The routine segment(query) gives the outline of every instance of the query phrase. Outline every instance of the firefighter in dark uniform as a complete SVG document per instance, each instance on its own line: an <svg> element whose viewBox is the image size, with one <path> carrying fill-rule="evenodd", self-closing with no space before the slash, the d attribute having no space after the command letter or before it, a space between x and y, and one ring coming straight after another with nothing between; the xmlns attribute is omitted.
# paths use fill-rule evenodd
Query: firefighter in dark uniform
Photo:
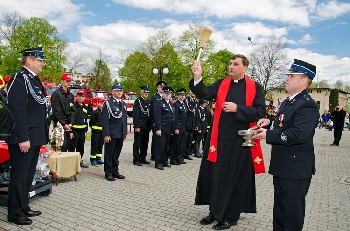
<svg viewBox="0 0 350 231"><path fill-rule="evenodd" d="M175 155L173 159L172 159L170 163L174 165L185 164L187 163L184 160L185 151L187 138L186 128L187 124L187 108L184 101L185 99L186 90L185 88L181 88L176 91L177 97L177 101L173 104L175 109L174 128L174 145L172 149L175 151Z"/></svg>
<svg viewBox="0 0 350 231"><path fill-rule="evenodd" d="M196 98L195 94L191 91L190 90L190 94L186 96L186 104L188 112L187 115L187 137L186 150L184 158L189 160L193 159L189 156L193 153L195 153L195 145L198 127L198 121L196 113L198 105L198 101Z"/></svg>
<svg viewBox="0 0 350 231"><path fill-rule="evenodd" d="M68 73L64 73L61 77L61 86L52 93L51 97L52 115L55 128L58 121L64 128L65 132L64 133L64 143L62 147L62 151L64 152L68 151L68 147L73 137L73 133L71 131L72 124L75 119L75 117L74 96L69 90L70 84L73 79Z"/></svg>
<svg viewBox="0 0 350 231"><path fill-rule="evenodd" d="M173 127L175 110L172 105L170 101L171 95L173 91L172 87L165 86L163 89L163 96L162 100L156 101L153 108L154 120L154 127L156 135L155 140L155 149L154 154L155 164L155 168L160 170L164 170L164 167L169 167L171 166L168 162L169 153L170 149L170 140L173 133Z"/></svg>
<svg viewBox="0 0 350 231"><path fill-rule="evenodd" d="M102 134L101 114L105 99L101 98L97 98L98 108L93 111L90 117L89 126L90 124L91 130L91 146L90 161L92 166L97 166L101 164L105 164L101 158L102 156L102 152L104 141Z"/></svg>
<svg viewBox="0 0 350 231"><path fill-rule="evenodd" d="M156 135L156 131L154 129L153 109L154 103L162 99L163 90L162 90L164 86L167 86L167 82L161 80L156 83L157 89L157 93L156 93L151 97L150 102L150 117L152 125L152 134L151 151L151 160L154 160L154 143Z"/></svg>
<svg viewBox="0 0 350 231"><path fill-rule="evenodd" d="M198 132L196 139L195 146L195 151L194 156L198 158L202 158L202 154L200 151L200 145L203 139L204 139L204 135L206 131L207 127L207 115L206 110L205 108L206 104L205 100L201 99L199 99L198 102L199 105L197 109L198 131L197 129L197 133Z"/></svg>
<svg viewBox="0 0 350 231"><path fill-rule="evenodd" d="M87 105L84 104L85 95L85 91L83 90L78 90L77 95L77 99L75 103L74 102L75 112L75 120L74 120L71 128L71 132L73 135L71 142L69 142L68 147L68 151L70 152L74 152L76 151L80 153L81 157L81 161L80 166L84 168L88 168L88 165L83 163L84 148L85 140L87 134L88 128L88 123L87 121L89 116L88 113L89 109Z"/></svg>
<svg viewBox="0 0 350 231"><path fill-rule="evenodd" d="M269 130L260 128L260 132L252 138L265 139L267 143L272 145L269 173L273 175L274 195L273 218L273 230L302 230L304 222L305 212L305 200L311 181L312 176L315 172L315 159L313 139L320 115L317 104L310 96L307 91L316 73L316 66L303 61L295 59L287 75L286 80L285 89L290 95L280 106ZM261 126L268 126L271 120L267 119L260 119L257 124Z"/></svg>
<svg viewBox="0 0 350 231"><path fill-rule="evenodd" d="M35 172L39 154L40 146L48 144L49 138L46 117L46 92L40 80L37 75L42 69L45 64L42 48L35 48L22 51L22 59L23 67L11 77L8 87L8 106L14 120L14 127L11 131L11 135L7 139L9 153L11 166L8 203L8 221L20 225L30 225L33 221L28 217L32 217L41 215L41 211L33 211L29 206L29 198L28 194L32 183Z"/></svg>
<svg viewBox="0 0 350 231"><path fill-rule="evenodd" d="M104 165L105 179L109 181L115 181L115 178L120 179L125 179L125 176L121 175L119 171L119 158L127 133L127 117L126 104L121 100L123 93L123 86L119 84L112 86L112 95L111 99L107 100L102 110L101 120L102 124L102 134L104 138L105 145L104 156Z"/></svg>
<svg viewBox="0 0 350 231"><path fill-rule="evenodd" d="M151 164L146 159L148 147L149 138L149 134L151 129L151 122L149 114L150 102L147 100L150 90L149 86L141 86L141 96L135 100L133 107L133 116L134 132L133 155L133 164L138 166L142 166L142 164Z"/></svg>

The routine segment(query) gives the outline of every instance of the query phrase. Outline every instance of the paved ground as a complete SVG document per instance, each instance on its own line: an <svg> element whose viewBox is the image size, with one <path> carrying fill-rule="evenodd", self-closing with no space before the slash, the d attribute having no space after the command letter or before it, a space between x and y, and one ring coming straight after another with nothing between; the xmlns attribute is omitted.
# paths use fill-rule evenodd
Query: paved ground
<svg viewBox="0 0 350 231"><path fill-rule="evenodd" d="M200 160L196 158L185 165L171 167L163 171L155 170L154 163L140 167L132 165L132 134L129 134L128 138L124 145L120 160L120 172L125 175L127 179L108 182L103 177L103 167L90 167L78 175L78 181L70 180L62 180L58 186L53 186L53 192L49 197L39 196L31 197L31 207L43 211L43 216L33 218L33 225L25 227L16 226L6 222L7 209L0 206L0 229L10 230L134 230L212 230L211 226L205 227L197 222L208 213L207 206L194 206L195 189ZM350 230L350 177L350 164L350 132L345 130L339 147L330 147L329 145L332 141L332 132L321 129L317 129L315 140L315 147L317 172L312 181L307 200L307 206L304 230L324 230L339 231ZM273 197L272 176L268 174L258 175L256 179L257 189L257 204L258 212L254 214L242 214L237 226L231 228L234 230L272 230L272 213ZM269 161L269 146L263 143L263 148L267 165ZM86 153L89 153L89 142L86 146ZM84 158L88 163L88 154ZM347 180L348 184L340 182Z"/></svg>

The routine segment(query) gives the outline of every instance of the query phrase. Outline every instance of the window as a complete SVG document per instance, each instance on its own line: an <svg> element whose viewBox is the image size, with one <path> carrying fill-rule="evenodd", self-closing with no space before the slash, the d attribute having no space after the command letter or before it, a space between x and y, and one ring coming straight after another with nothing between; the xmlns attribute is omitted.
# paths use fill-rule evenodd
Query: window
<svg viewBox="0 0 350 231"><path fill-rule="evenodd" d="M318 88L317 93L322 93L322 90L319 90Z"/></svg>

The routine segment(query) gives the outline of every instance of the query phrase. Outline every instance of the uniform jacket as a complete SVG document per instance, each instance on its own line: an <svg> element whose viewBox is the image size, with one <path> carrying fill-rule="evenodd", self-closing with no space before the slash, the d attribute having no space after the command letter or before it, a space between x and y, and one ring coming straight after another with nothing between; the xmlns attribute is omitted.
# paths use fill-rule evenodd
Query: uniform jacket
<svg viewBox="0 0 350 231"><path fill-rule="evenodd" d="M101 131L102 131L101 114L102 110L99 108L95 109L91 114L90 120L89 122L89 126L92 128L94 126L101 127ZM95 129L91 129L93 130L91 131L95 131Z"/></svg>
<svg viewBox="0 0 350 231"><path fill-rule="evenodd" d="M150 118L152 122L153 120L153 109L155 102L162 100L162 96L159 92L155 94L151 97L150 102Z"/></svg>
<svg viewBox="0 0 350 231"><path fill-rule="evenodd" d="M175 113L174 126L174 130L178 129L180 133L181 134L186 133L187 123L187 113L188 111L185 102L180 102L182 101L178 100L174 103Z"/></svg>
<svg viewBox="0 0 350 231"><path fill-rule="evenodd" d="M306 89L296 96L291 100L287 99L282 102L272 125L272 130L267 130L266 137L266 142L272 145L269 173L278 177L294 179L303 179L311 177L311 175L315 173L315 157L314 152L313 139L320 115L316 102L309 95Z"/></svg>
<svg viewBox="0 0 350 231"><path fill-rule="evenodd" d="M342 110L332 112L331 117L333 120L333 127L336 129L343 129L344 127L344 121L346 116L346 112L342 109Z"/></svg>
<svg viewBox="0 0 350 231"><path fill-rule="evenodd" d="M73 94L68 91L67 94L64 90L61 85L61 87L53 92L51 96L52 112L54 122L60 122L62 126L66 125L67 124L73 124L75 117L74 96Z"/></svg>
<svg viewBox="0 0 350 231"><path fill-rule="evenodd" d="M134 128L140 128L141 130L145 130L150 131L151 129L151 122L149 114L150 114L150 102L147 100L141 97L136 100L133 106L133 118Z"/></svg>
<svg viewBox="0 0 350 231"><path fill-rule="evenodd" d="M206 109L199 106L197 109L197 114L196 118L197 116L198 125L198 129L203 132L206 132L207 126L207 118L206 118L207 116Z"/></svg>
<svg viewBox="0 0 350 231"><path fill-rule="evenodd" d="M8 103L9 109L13 117L15 125L11 133L11 136L7 138L7 143L14 144L30 140L31 146L38 146L48 144L49 138L46 117L46 103L42 104L38 103L30 92L28 84L24 78L25 74L28 78L31 86L37 96L42 99L46 97L46 92L39 79L37 76L34 76L24 67L11 78L8 87L9 90L8 95Z"/></svg>
<svg viewBox="0 0 350 231"><path fill-rule="evenodd" d="M196 127L198 127L198 119L196 114L197 112L196 110L198 106L198 100L195 98L191 98L188 94L186 97L186 104L188 112L187 115L187 129L191 130L195 130Z"/></svg>
<svg viewBox="0 0 350 231"><path fill-rule="evenodd" d="M112 138L126 138L127 132L127 114L125 101L120 100L118 104L117 99L116 99L112 97L111 99L107 100L103 107L101 117L102 129L102 133L103 137L108 136ZM109 108L107 105L108 103L110 106ZM119 118L114 118L116 117L121 117Z"/></svg>
<svg viewBox="0 0 350 231"><path fill-rule="evenodd" d="M162 100L156 101L153 108L154 118L155 130L162 130L162 133L167 134L172 134L174 126L173 125L174 121L175 109L172 105L170 100L168 104L163 98Z"/></svg>
<svg viewBox="0 0 350 231"><path fill-rule="evenodd" d="M86 133L88 130L88 122L87 122L89 115L89 110L88 106L83 103L83 104L81 107L77 101L74 103L75 111L76 115L72 125L72 129L83 129ZM82 125L86 126L84 128L80 128L79 126L83 126Z"/></svg>

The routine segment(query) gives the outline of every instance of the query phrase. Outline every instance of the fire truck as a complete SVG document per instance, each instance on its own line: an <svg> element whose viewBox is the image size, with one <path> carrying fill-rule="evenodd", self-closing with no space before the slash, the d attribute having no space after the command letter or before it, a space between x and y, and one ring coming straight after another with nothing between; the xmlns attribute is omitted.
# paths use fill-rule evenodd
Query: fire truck
<svg viewBox="0 0 350 231"><path fill-rule="evenodd" d="M133 106L135 101L137 98L137 96L135 92L124 92L122 98L122 100L126 103L126 107L127 113L129 117L132 117L133 110Z"/></svg>

